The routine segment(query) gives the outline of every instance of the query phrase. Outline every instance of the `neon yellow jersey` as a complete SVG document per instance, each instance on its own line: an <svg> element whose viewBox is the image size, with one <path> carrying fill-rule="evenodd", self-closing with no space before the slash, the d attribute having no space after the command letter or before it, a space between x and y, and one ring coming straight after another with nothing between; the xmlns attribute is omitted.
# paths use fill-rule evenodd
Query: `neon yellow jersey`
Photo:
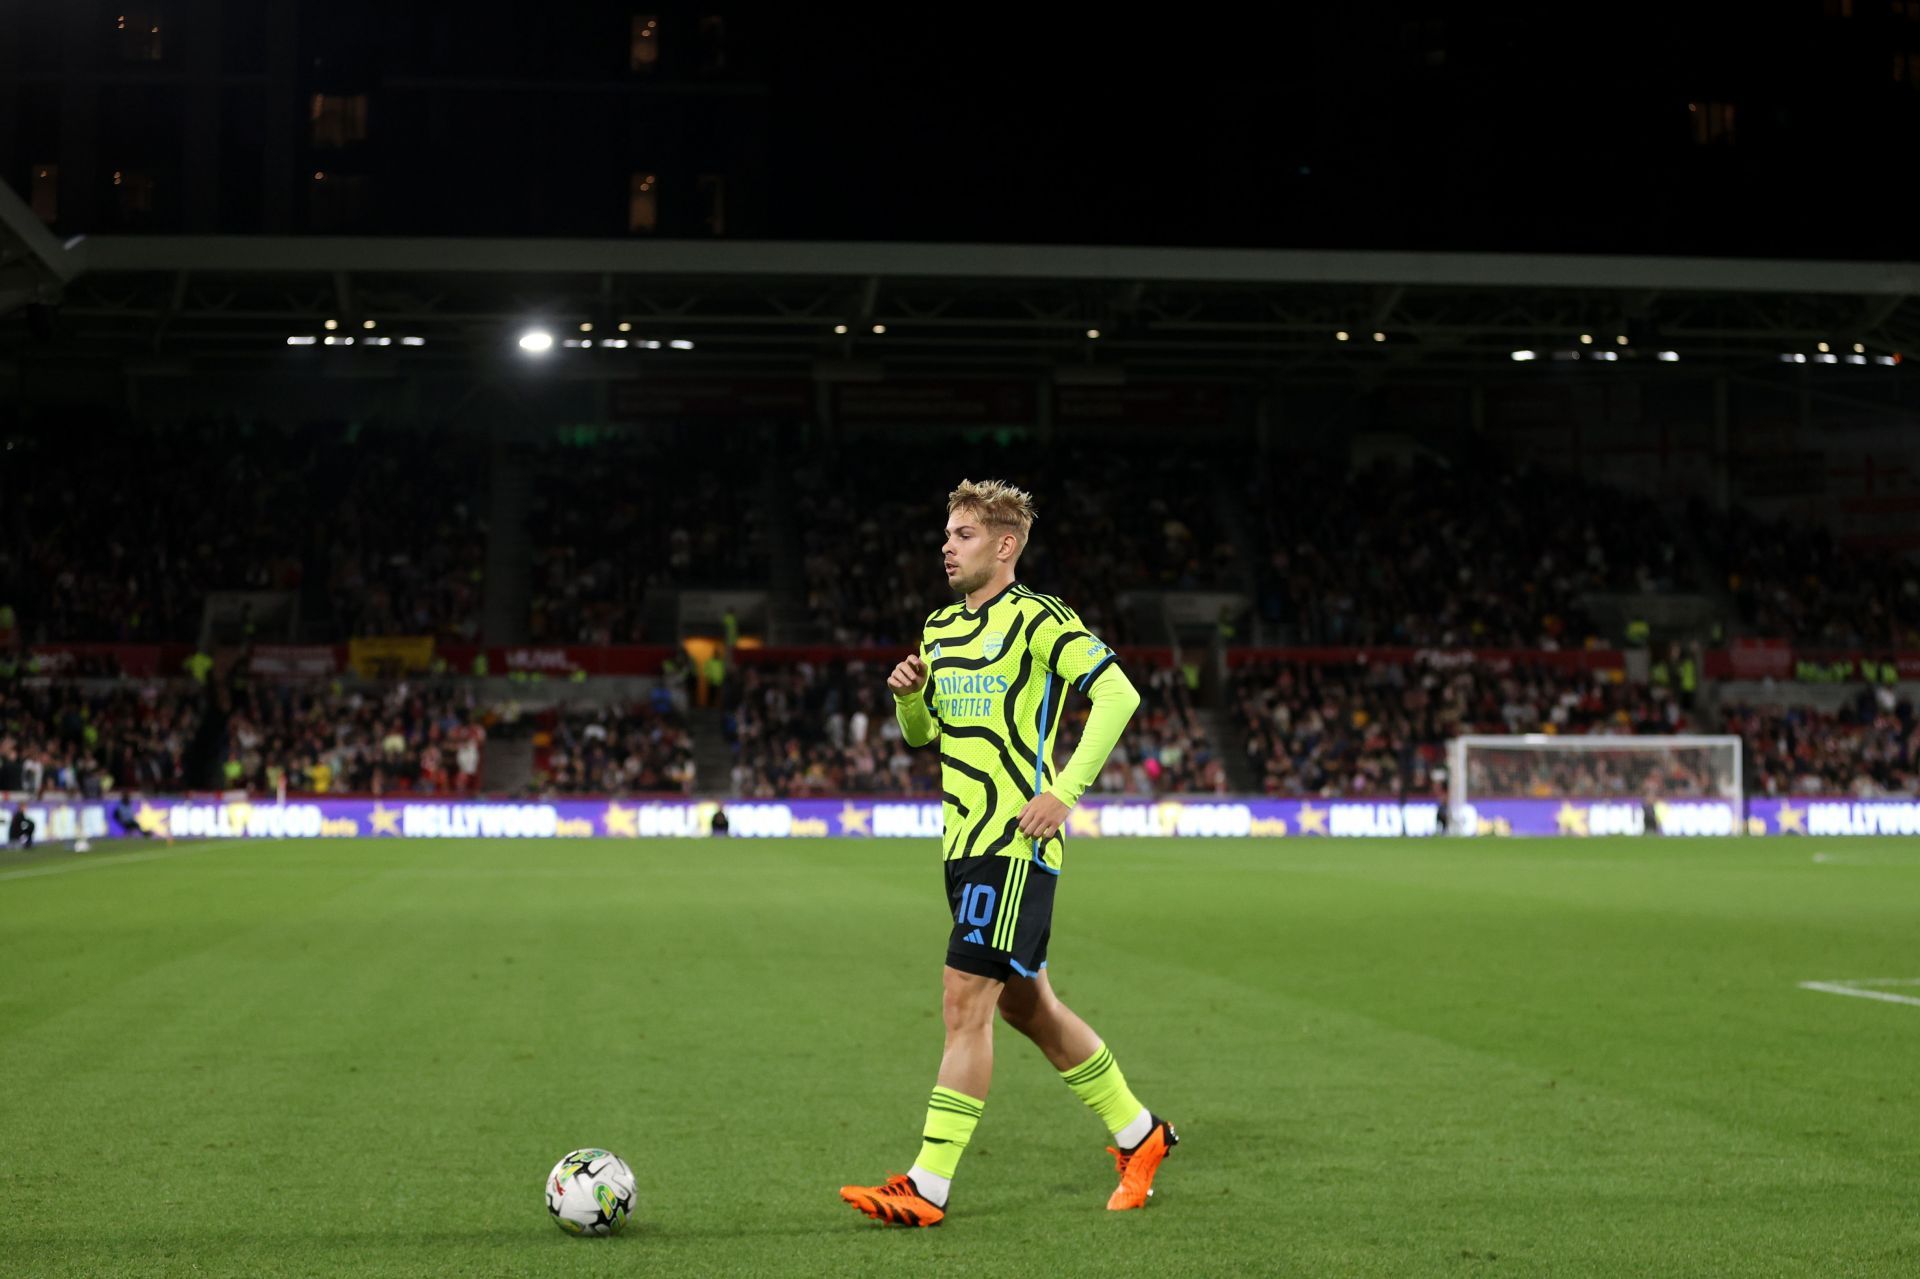
<svg viewBox="0 0 1920 1279"><path fill-rule="evenodd" d="M1038 791L1047 791L1071 807L1094 781L1140 699L1110 648L1085 628L1078 615L1061 601L1014 583L973 611L962 601L935 611L925 623L920 653L930 675L920 695L896 700L896 713L909 746L938 743L942 762L944 851L948 859L984 856L1030 857L1056 873L1063 863L1064 829L1037 848L1017 831L1019 812ZM1055 771L1051 758L1068 689L1091 697L1095 705L1080 743L1064 770Z"/></svg>

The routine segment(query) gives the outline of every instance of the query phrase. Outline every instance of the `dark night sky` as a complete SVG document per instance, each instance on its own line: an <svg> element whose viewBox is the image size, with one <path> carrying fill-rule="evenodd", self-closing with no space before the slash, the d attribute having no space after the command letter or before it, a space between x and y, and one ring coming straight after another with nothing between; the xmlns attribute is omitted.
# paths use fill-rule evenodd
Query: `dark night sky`
<svg viewBox="0 0 1920 1279"><path fill-rule="evenodd" d="M1894 54L1920 45L1920 23L1892 20L1884 4L1861 0L1859 21L1828 20L1821 3L1634 5L1566 8L1455 6L1469 17L1442 16L1444 7L1364 2L1340 7L1277 6L1262 15L1164 7L1136 16L1068 17L950 9L849 13L825 7L769 14L763 63L773 86L771 228L780 237L1653 252L1915 258L1920 250L1889 173L1920 144L1920 92L1887 72ZM1733 144L1698 145L1687 103L1734 102L1739 120Z"/></svg>

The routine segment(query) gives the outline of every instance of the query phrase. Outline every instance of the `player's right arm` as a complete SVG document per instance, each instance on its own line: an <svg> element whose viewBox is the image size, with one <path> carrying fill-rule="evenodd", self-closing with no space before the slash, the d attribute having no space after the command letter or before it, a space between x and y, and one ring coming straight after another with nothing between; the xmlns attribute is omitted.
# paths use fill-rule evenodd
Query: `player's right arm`
<svg viewBox="0 0 1920 1279"><path fill-rule="evenodd" d="M896 718L908 746L919 747L932 742L939 734L939 724L932 711L928 668L922 652L909 655L894 668L887 681L895 701Z"/></svg>

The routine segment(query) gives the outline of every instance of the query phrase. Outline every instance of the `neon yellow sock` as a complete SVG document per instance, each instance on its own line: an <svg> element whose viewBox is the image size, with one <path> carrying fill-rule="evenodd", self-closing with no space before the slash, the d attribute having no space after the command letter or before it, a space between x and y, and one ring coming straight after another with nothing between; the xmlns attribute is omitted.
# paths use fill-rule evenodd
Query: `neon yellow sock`
<svg viewBox="0 0 1920 1279"><path fill-rule="evenodd" d="M1061 1073L1062 1078L1077 1096L1099 1115L1111 1133L1117 1134L1137 1117L1144 1108L1131 1091L1110 1050L1103 1043L1088 1060Z"/></svg>
<svg viewBox="0 0 1920 1279"><path fill-rule="evenodd" d="M931 1093L923 1134L923 1144L916 1164L929 1172L950 1179L984 1109L984 1101L937 1085Z"/></svg>

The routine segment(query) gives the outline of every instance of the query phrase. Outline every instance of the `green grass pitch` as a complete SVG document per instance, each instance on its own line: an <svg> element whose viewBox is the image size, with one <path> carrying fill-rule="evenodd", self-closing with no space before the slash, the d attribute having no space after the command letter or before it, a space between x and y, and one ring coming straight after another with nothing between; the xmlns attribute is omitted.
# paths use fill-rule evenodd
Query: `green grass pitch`
<svg viewBox="0 0 1920 1279"><path fill-rule="evenodd" d="M0 1275L55 1275L1220 1275L1920 1275L1920 1005L1808 991L1798 982L1920 978L1920 841L1079 841L1068 856L1050 969L1060 992L1104 1033L1137 1092L1184 1133L1150 1211L1109 1215L1105 1133L1028 1044L1001 1028L996 1085L939 1230L885 1230L839 1203L835 1187L909 1166L939 1053L938 974L947 920L930 842L289 842L106 849L0 860ZM640 1178L636 1225L611 1241L569 1238L546 1219L540 1178L563 1152L592 1144L622 1153Z"/></svg>

